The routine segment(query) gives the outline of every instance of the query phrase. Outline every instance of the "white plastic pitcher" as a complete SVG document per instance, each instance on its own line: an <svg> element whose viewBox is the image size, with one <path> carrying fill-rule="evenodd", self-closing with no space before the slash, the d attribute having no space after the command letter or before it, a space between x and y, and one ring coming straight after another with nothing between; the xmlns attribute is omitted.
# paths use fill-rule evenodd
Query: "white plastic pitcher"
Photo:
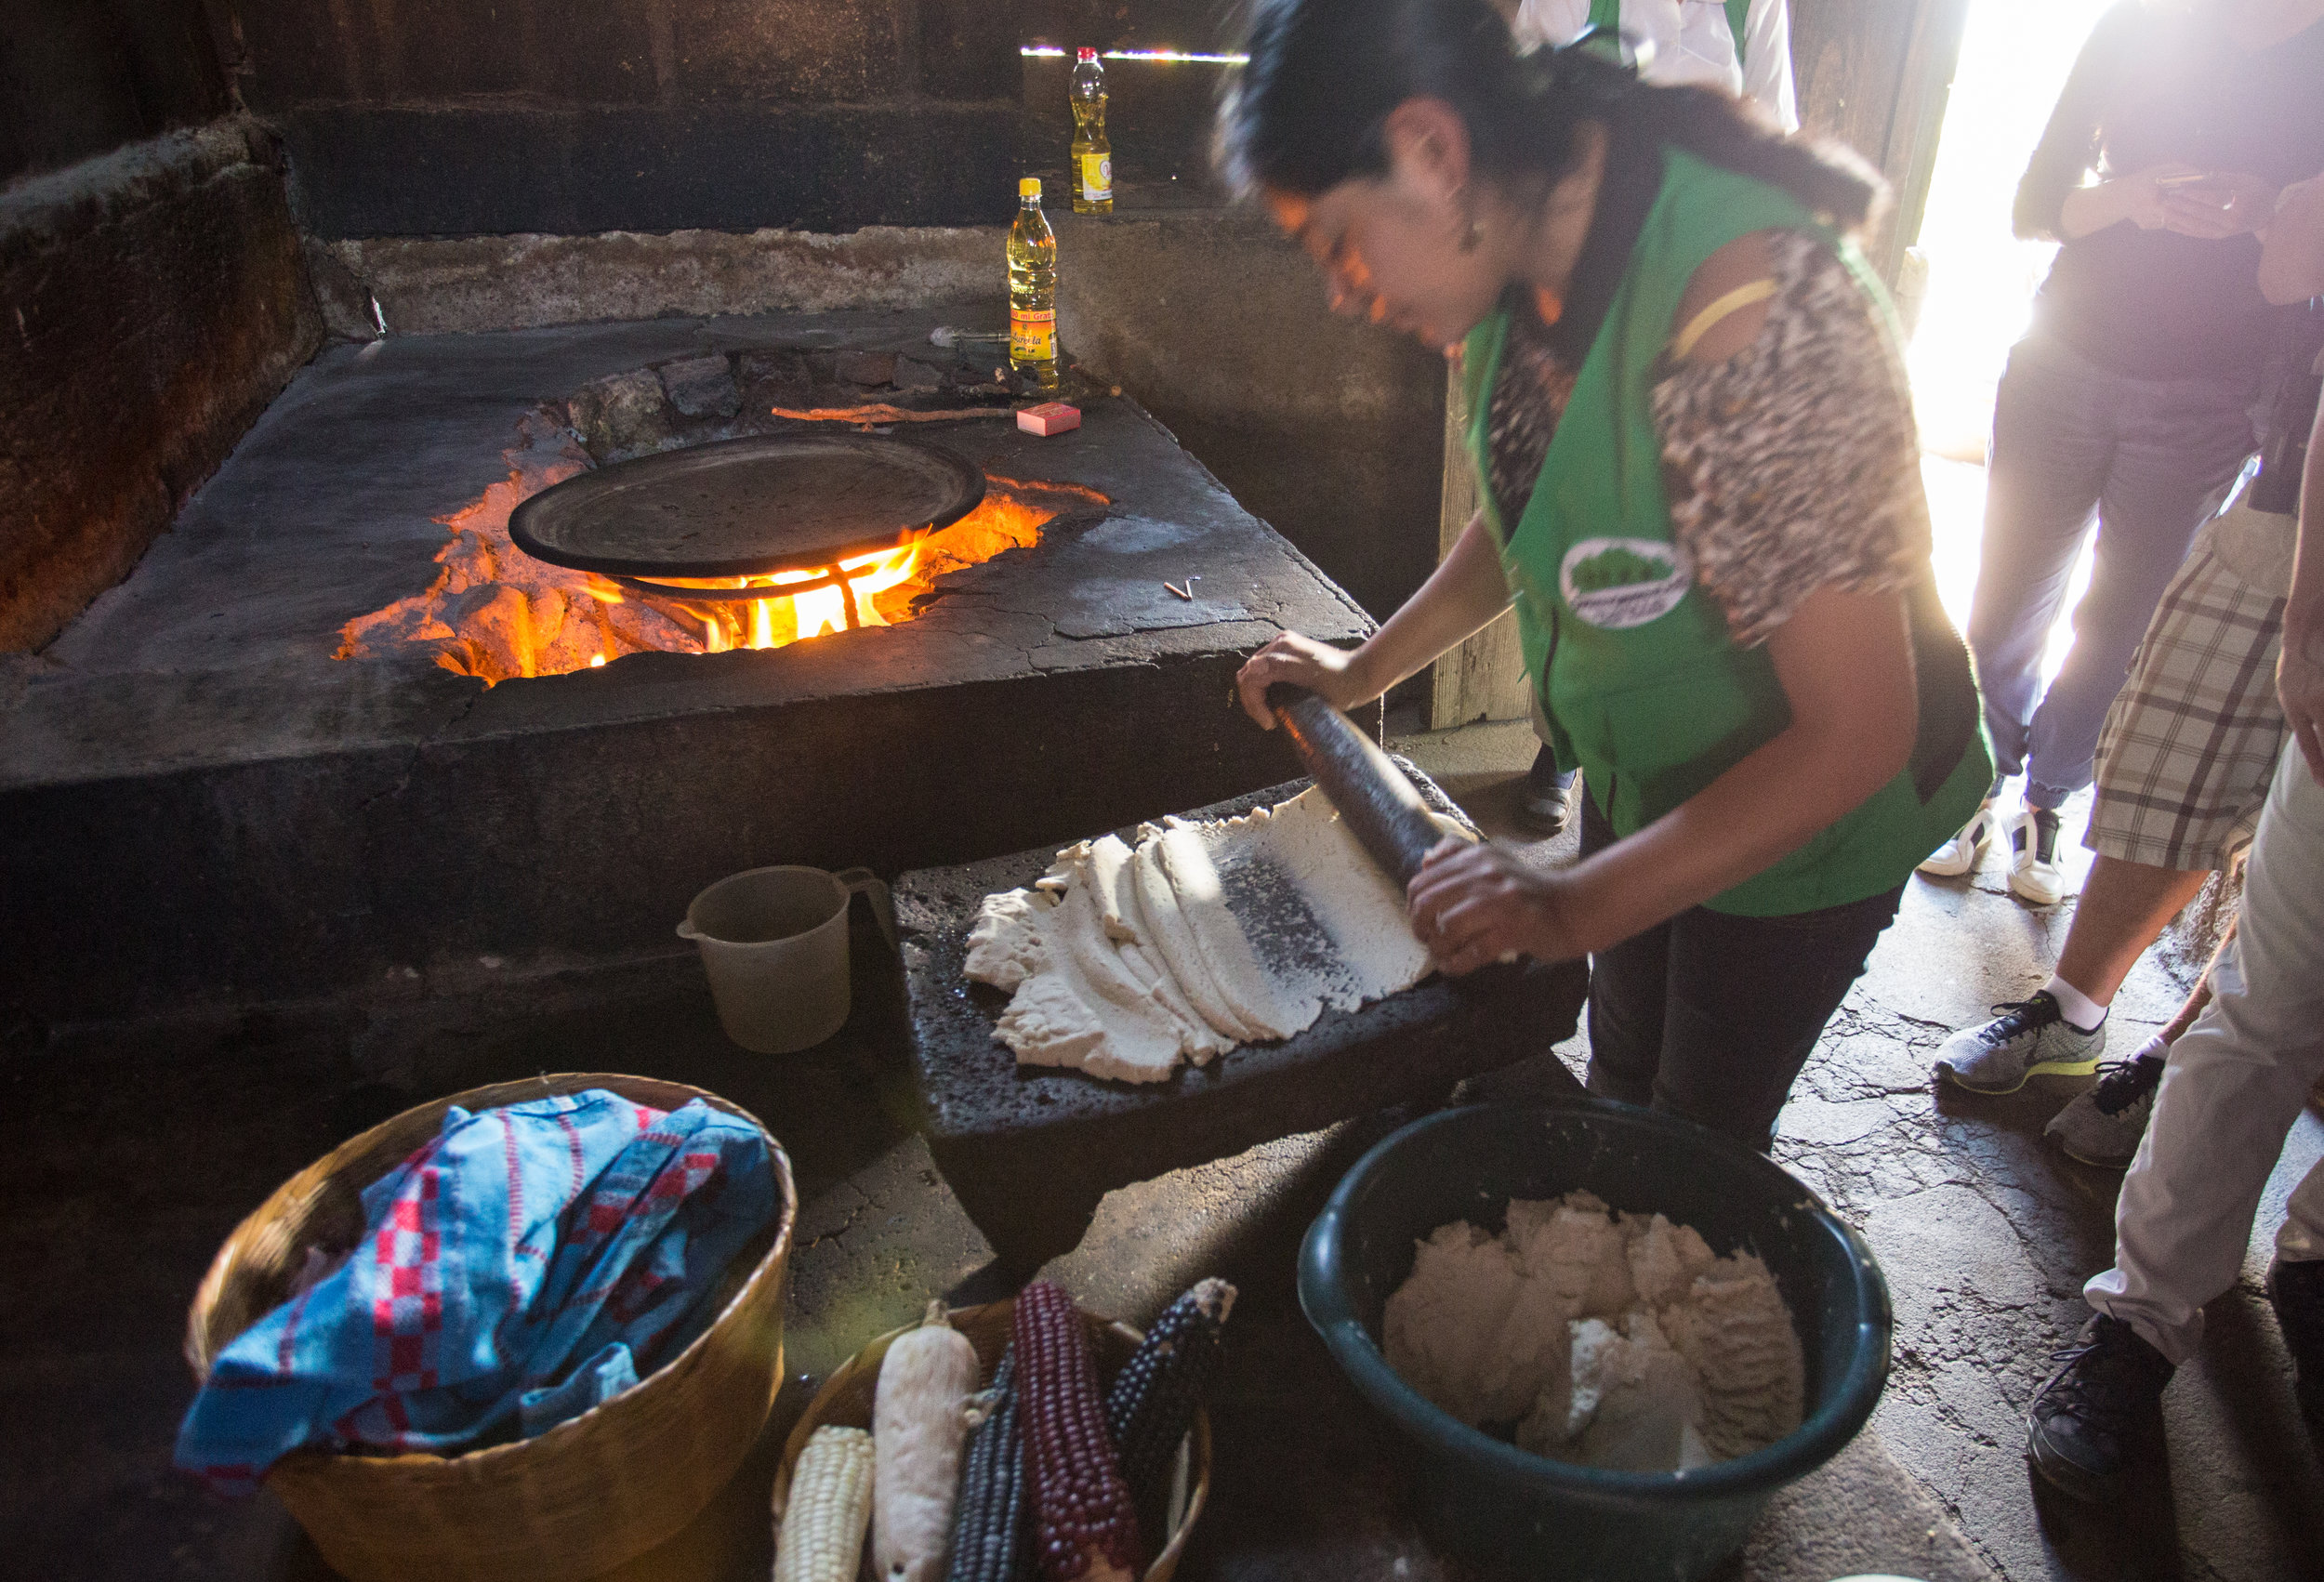
<svg viewBox="0 0 2324 1582"><path fill-rule="evenodd" d="M865 892L891 951L897 946L892 903L886 884L868 869L857 867L833 872L809 866L777 865L737 873L706 888L694 898L676 932L698 945L722 1026L733 1042L755 1052L780 1054L805 1049L833 1035L847 1020L851 1000L848 911L852 895Z"/></svg>

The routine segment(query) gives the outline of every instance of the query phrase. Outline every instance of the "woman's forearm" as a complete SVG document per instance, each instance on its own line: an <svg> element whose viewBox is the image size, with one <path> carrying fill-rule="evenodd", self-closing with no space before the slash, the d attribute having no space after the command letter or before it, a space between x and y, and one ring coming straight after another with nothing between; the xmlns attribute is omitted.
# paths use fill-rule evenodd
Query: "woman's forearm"
<svg viewBox="0 0 2324 1582"><path fill-rule="evenodd" d="M1481 514L1474 515L1453 547L1425 583L1353 656L1350 666L1360 674L1368 695L1377 696L1420 669L1493 620L1508 607L1511 597L1501 567L1499 550Z"/></svg>
<svg viewBox="0 0 2324 1582"><path fill-rule="evenodd" d="M2271 304L2287 305L2324 294L2324 175L2286 188L2279 196L2276 211L2266 227L2257 279L2263 294Z"/></svg>
<svg viewBox="0 0 2324 1582"><path fill-rule="evenodd" d="M2057 231L2060 241L2075 241L2133 217L2130 183L2134 178L2074 188L2067 194L2059 212Z"/></svg>

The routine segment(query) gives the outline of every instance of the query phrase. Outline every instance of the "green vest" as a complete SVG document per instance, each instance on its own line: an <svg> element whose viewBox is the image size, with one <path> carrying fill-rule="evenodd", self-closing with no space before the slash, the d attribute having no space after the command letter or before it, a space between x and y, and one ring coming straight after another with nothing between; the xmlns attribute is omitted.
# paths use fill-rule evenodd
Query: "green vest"
<svg viewBox="0 0 2324 1582"><path fill-rule="evenodd" d="M1724 0L1724 9L1734 42L1738 67L1744 62L1750 0ZM1587 25L1619 32L1620 0L1591 0Z"/></svg>
<svg viewBox="0 0 2324 1582"><path fill-rule="evenodd" d="M1532 495L1512 532L1488 489L1482 492L1518 614L1525 663L1550 721L1558 762L1581 767L1591 797L1622 837L1672 811L1789 725L1789 706L1764 647L1736 648L1717 602L1695 582L1670 520L1660 442L1648 403L1681 298L1697 266L1724 244L1755 231L1790 228L1825 238L1876 303L1886 298L1856 251L1781 190L1667 149L1664 179L1555 430ZM1924 575L1911 598L1921 722L1913 761L1895 779L1792 854L1708 903L1714 910L1744 916L1785 916L1858 901L1894 887L1967 820L1987 790L1991 773L1966 656ZM1487 423L1509 320L1502 310L1472 331L1462 354L1472 454L1481 478L1490 478Z"/></svg>

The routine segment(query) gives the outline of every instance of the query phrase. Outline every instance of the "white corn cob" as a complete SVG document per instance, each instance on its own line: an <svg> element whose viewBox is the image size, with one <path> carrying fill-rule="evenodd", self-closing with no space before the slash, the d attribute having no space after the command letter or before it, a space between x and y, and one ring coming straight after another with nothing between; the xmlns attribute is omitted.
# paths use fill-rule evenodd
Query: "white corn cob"
<svg viewBox="0 0 2324 1582"><path fill-rule="evenodd" d="M858 1573L871 1510L875 1453L873 1436L863 1430L827 1425L817 1429L801 1451L780 1526L772 1582L852 1582Z"/></svg>
<svg viewBox="0 0 2324 1582"><path fill-rule="evenodd" d="M977 1388L979 1365L971 1342L951 1326L942 1301L931 1302L923 1325L895 1339L882 1362L874 1404L875 1472L874 1568L878 1582L940 1582L948 1551L963 1443L969 1428L970 1396Z"/></svg>

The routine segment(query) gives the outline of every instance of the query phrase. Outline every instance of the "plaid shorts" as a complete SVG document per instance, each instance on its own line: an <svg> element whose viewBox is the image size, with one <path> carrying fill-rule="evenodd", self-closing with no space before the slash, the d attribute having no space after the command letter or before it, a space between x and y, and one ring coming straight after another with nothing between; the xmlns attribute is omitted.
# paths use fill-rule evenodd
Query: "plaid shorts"
<svg viewBox="0 0 2324 1582"><path fill-rule="evenodd" d="M2125 685L2109 710L2097 748L2094 800L2083 841L2091 850L2119 859L2179 870L2222 870L2250 844L2287 731L2274 685L2286 600L2248 581L2215 552L2212 524L2206 524L2156 609Z"/></svg>

